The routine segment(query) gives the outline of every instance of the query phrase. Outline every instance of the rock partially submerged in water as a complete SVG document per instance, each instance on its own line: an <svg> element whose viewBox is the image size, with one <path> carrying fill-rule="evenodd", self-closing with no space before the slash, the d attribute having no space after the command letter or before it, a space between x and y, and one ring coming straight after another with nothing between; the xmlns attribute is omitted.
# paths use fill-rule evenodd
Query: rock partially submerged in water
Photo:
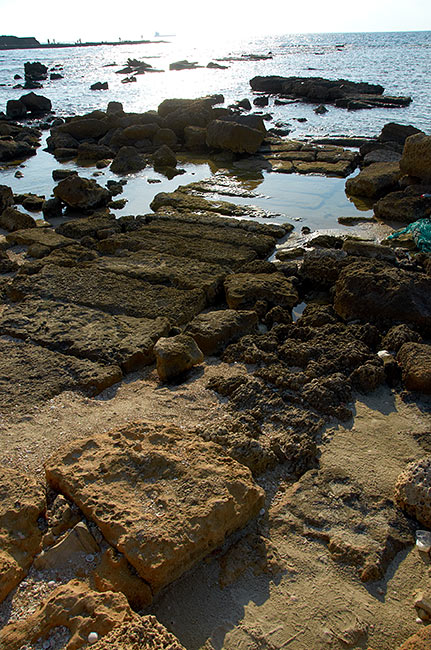
<svg viewBox="0 0 431 650"><path fill-rule="evenodd" d="M292 77L270 76L257 76L250 80L251 87L255 91L277 94L290 98L298 98L305 101L319 104L324 103L332 103L336 106L353 110L361 108L388 107L408 106L413 100L409 97L389 97L383 95L384 88L380 85L361 82L354 82L342 79L338 80L330 80L319 77Z"/></svg>
<svg viewBox="0 0 431 650"><path fill-rule="evenodd" d="M109 191L97 184L96 180L83 178L76 175L71 175L60 182L54 189L54 196L58 198L70 208L79 209L92 209L106 205L111 198Z"/></svg>
<svg viewBox="0 0 431 650"><path fill-rule="evenodd" d="M411 177L418 179L422 183L427 184L431 184L431 136L420 133L410 136L406 139L400 164L401 171Z"/></svg>

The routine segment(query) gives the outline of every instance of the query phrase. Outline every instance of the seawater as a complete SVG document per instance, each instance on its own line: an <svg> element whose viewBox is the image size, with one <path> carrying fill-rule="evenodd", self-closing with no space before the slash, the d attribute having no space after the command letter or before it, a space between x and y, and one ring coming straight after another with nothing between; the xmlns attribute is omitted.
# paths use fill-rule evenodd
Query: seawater
<svg viewBox="0 0 431 650"><path fill-rule="evenodd" d="M108 101L121 101L126 111L140 112L156 108L163 99L173 97L192 98L220 92L225 96L225 105L246 97L254 99L248 80L257 75L318 76L333 79L343 78L382 84L387 95L409 95L413 100L409 107L350 111L329 106L326 115L315 115L312 104L295 103L281 106L271 105L263 110L273 115L272 123L279 122L289 125L291 138L349 135L376 136L387 122L411 124L429 133L431 100L431 32L384 33L290 34L247 40L222 40L219 35L210 41L172 39L165 43L6 51L0 52L0 110L4 110L7 100L18 98L26 91L13 89L15 73L23 75L24 62L38 60L50 67L62 65L64 79L44 82L44 88L38 92L50 98L55 112L61 116L80 114L99 108L105 109ZM306 176L237 172L227 166L225 170L246 181L255 180L262 197L251 202L284 217L300 218L314 228L330 228L337 225L336 217L356 214L357 208L344 196L344 180ZM183 165L186 174L169 181L147 169L130 177L124 196L129 199L127 206L117 214L145 213L156 191L171 191L181 184L209 176L214 169L205 162ZM25 162L23 179L16 179L11 170L0 171L0 183L10 184L16 192L39 192L49 196L54 185L50 175L53 168L64 166L74 168L74 163L60 165L41 148L35 158ZM161 71L137 76L137 83L121 84L122 75L116 73L130 57L146 61ZM227 70L206 69L207 63L224 57L248 54L269 54L274 58L266 60L221 62ZM169 63L181 59L193 60L204 67L183 71L169 71ZM109 91L90 91L90 85L97 81L108 81ZM95 168L80 169L81 175L91 176ZM114 177L108 170L98 182ZM149 177L161 180L157 185L148 184Z"/></svg>

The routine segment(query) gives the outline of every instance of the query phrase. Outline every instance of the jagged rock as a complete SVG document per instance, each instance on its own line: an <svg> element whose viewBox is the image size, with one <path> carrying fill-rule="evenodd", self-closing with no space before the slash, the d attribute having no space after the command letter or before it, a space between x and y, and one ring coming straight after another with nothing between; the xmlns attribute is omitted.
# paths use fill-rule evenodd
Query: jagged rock
<svg viewBox="0 0 431 650"><path fill-rule="evenodd" d="M68 628L70 635L66 646L66 650L75 650L88 647L88 635L92 632L96 632L101 638L115 627L127 623L133 623L136 616L130 608L124 595L119 593L108 592L100 593L94 591L86 584L77 580L73 580L56 589L43 604L38 607L35 612L26 618L21 618L17 621L9 624L0 632L0 647L10 650L19 650L23 645L36 643L39 638L47 639L55 629L60 626Z"/></svg>
<svg viewBox="0 0 431 650"><path fill-rule="evenodd" d="M139 153L135 147L129 146L124 146L120 148L113 161L110 168L112 172L119 174L124 174L139 171L145 168L146 164L145 158Z"/></svg>
<svg viewBox="0 0 431 650"><path fill-rule="evenodd" d="M14 469L2 465L0 472L0 603L13 590L26 574L35 556L40 550L42 537L42 533L38 526L37 520L43 513L46 507L44 486L31 476Z"/></svg>
<svg viewBox="0 0 431 650"><path fill-rule="evenodd" d="M402 369L402 377L404 385L407 389L416 391L427 394L431 394L431 346L425 344L414 342L406 342L400 348L397 355L397 360Z"/></svg>
<svg viewBox="0 0 431 650"><path fill-rule="evenodd" d="M44 114L50 112L52 107L51 101L47 98L32 92L22 96L19 101L26 107L26 111L30 112L32 114Z"/></svg>
<svg viewBox="0 0 431 650"><path fill-rule="evenodd" d="M431 183L431 137L421 133L410 136L406 139L400 164L401 172L410 176L418 178L425 183Z"/></svg>
<svg viewBox="0 0 431 650"><path fill-rule="evenodd" d="M14 196L12 190L9 186L4 185L0 185L0 216L5 209L14 205Z"/></svg>
<svg viewBox="0 0 431 650"><path fill-rule="evenodd" d="M162 208L169 207L176 211L181 212L201 213L202 212L215 213L219 215L242 217L262 216L266 213L252 206L243 206L225 201L210 201L202 197L193 195L179 189L171 193L161 192L156 195L150 205L150 207L154 212L158 212Z"/></svg>
<svg viewBox="0 0 431 650"><path fill-rule="evenodd" d="M27 113L27 109L25 105L19 100L8 100L6 104L6 114L8 118L13 119L19 119L25 117Z"/></svg>
<svg viewBox="0 0 431 650"><path fill-rule="evenodd" d="M346 181L346 193L355 196L363 196L373 198L378 198L383 194L393 190L397 188L399 179L401 174L399 163L374 163L362 169L358 175Z"/></svg>
<svg viewBox="0 0 431 650"><path fill-rule="evenodd" d="M188 335L192 336L200 349L206 355L218 354L226 345L235 341L243 335L251 333L256 330L258 321L256 312L252 311L220 310L201 314L195 317L192 322L188 325L185 331Z"/></svg>
<svg viewBox="0 0 431 650"><path fill-rule="evenodd" d="M152 594L149 585L139 577L124 555L109 547L102 555L100 562L92 574L92 580L96 589L101 592L108 591L122 592L126 597L131 607L137 611L141 610L152 602Z"/></svg>
<svg viewBox="0 0 431 650"><path fill-rule="evenodd" d="M177 159L173 151L166 145L162 145L153 155L154 167L176 167L177 163Z"/></svg>
<svg viewBox="0 0 431 650"><path fill-rule="evenodd" d="M6 208L0 215L0 227L11 232L23 229L33 229L37 225L34 219L26 213L24 213L11 206Z"/></svg>
<svg viewBox="0 0 431 650"><path fill-rule="evenodd" d="M117 626L94 646L94 650L110 650L115 647L116 650L154 650L186 650L174 635L168 632L164 626L159 623L155 617L151 616L144 616L138 619L132 624L124 624Z"/></svg>
<svg viewBox="0 0 431 650"><path fill-rule="evenodd" d="M419 190L417 192L409 191L405 191L391 192L376 202L373 207L375 216L380 219L406 223L411 223L419 219L426 218L430 214L431 208L431 198L423 196L423 192Z"/></svg>
<svg viewBox="0 0 431 650"><path fill-rule="evenodd" d="M240 273L227 276L225 283L226 300L230 309L246 309L255 306L256 300L265 300L269 305L274 306L278 305L289 309L298 303L299 298L297 292L292 283L291 279L287 278L282 274L277 273L267 274L257 274Z"/></svg>
<svg viewBox="0 0 431 650"><path fill-rule="evenodd" d="M414 126L408 125L399 124L391 122L384 125L381 132L378 137L378 142L392 143L396 143L403 146L407 138L412 135L422 132Z"/></svg>
<svg viewBox="0 0 431 650"><path fill-rule="evenodd" d="M6 252L0 249L0 273L7 273L15 271L19 268L17 262L9 258Z"/></svg>
<svg viewBox="0 0 431 650"><path fill-rule="evenodd" d="M109 314L92 309L76 305L37 299L28 300L7 306L0 317L0 332L21 339L30 339L34 342L52 350L106 364L117 363L126 373L153 362L154 358L153 346L161 336L166 336L170 328L170 324L167 318L143 319Z"/></svg>
<svg viewBox="0 0 431 650"><path fill-rule="evenodd" d="M71 175L61 181L54 189L54 196L62 201L68 206L72 208L90 209L106 205L111 198L109 191L97 184L96 180L90 179L82 178L77 175Z"/></svg>
<svg viewBox="0 0 431 650"><path fill-rule="evenodd" d="M235 122L230 122L223 120L213 120L208 124L207 129L206 142L209 148L222 149L238 153L246 153L253 154L258 150L264 138L264 132Z"/></svg>
<svg viewBox="0 0 431 650"><path fill-rule="evenodd" d="M168 338L160 338L155 345L154 349L156 360L157 373L162 381L168 382L180 376L193 367L203 361L204 355L192 337L185 334L181 334Z"/></svg>
<svg viewBox="0 0 431 650"><path fill-rule="evenodd" d="M40 62L26 62L24 65L24 70L25 78L38 81L39 80L45 80L47 77L48 69L45 65Z"/></svg>
<svg viewBox="0 0 431 650"><path fill-rule="evenodd" d="M51 351L30 343L18 341L11 341L2 339L0 343L1 360L0 365L0 408L6 409L15 408L27 409L35 404L51 398L65 390L79 390L93 396L122 379L122 374L120 368L114 365L103 366L86 360L82 360ZM11 382L10 378L15 376L19 367L19 382Z"/></svg>
<svg viewBox="0 0 431 650"><path fill-rule="evenodd" d="M410 515L416 518L419 523L429 528L431 525L431 500L429 494L431 486L431 457L426 457L418 461L414 461L408 465L404 471L399 475L395 488L395 500L398 506L404 510Z"/></svg>
<svg viewBox="0 0 431 650"><path fill-rule="evenodd" d="M88 518L96 523L107 540L127 557L130 563L155 592L176 579L202 558L222 543L227 535L246 524L260 509L263 499L263 491L253 483L249 470L230 459L220 455L220 447L204 442L196 435L174 426L141 422L74 442L57 453L46 463L47 480L52 487L73 499Z"/></svg>
<svg viewBox="0 0 431 650"><path fill-rule="evenodd" d="M391 323L398 322L409 324L425 332L431 332L431 278L425 275L402 270L378 261L368 261L364 259L353 263L342 270L336 283L334 306L337 313L344 319L352 319L359 318L369 322L379 322L387 321Z"/></svg>
<svg viewBox="0 0 431 650"><path fill-rule="evenodd" d="M397 353L404 343L412 342L421 343L423 338L415 331L406 325L401 324L391 327L382 340L382 348Z"/></svg>
<svg viewBox="0 0 431 650"><path fill-rule="evenodd" d="M55 569L63 571L68 565L77 563L81 564L85 561L86 555L98 553L100 549L96 541L88 529L84 522L79 522L68 532L53 546L45 550L35 558L34 565L38 570Z"/></svg>
<svg viewBox="0 0 431 650"><path fill-rule="evenodd" d="M100 82L96 82L90 86L90 89L93 90L107 90L109 89L108 82L102 82L98 81Z"/></svg>
<svg viewBox="0 0 431 650"><path fill-rule="evenodd" d="M174 62L169 64L169 69L172 70L177 70L195 69L198 67L202 67L197 64L197 62L190 62L187 60L182 60L180 61Z"/></svg>

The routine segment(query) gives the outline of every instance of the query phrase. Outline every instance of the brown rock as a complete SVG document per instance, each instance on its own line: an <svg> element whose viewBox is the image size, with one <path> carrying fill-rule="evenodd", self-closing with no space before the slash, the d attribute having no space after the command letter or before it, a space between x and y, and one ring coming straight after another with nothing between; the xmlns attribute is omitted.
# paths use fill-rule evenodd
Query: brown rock
<svg viewBox="0 0 431 650"><path fill-rule="evenodd" d="M95 645L93 646L94 650L128 650L185 650L173 634L169 633L153 616L144 616L135 620L132 624L127 623L117 626Z"/></svg>
<svg viewBox="0 0 431 650"><path fill-rule="evenodd" d="M88 647L88 634L95 631L99 636L103 636L109 632L116 626L128 622L132 622L135 616L128 604L124 594L109 592L99 593L92 590L86 584L73 580L55 590L45 602L31 615L25 619L21 619L6 626L0 633L0 650L18 650L23 646L29 643L34 644L39 638L47 639L56 627L63 626L70 630L71 637L65 646L66 650L75 650Z"/></svg>
<svg viewBox="0 0 431 650"><path fill-rule="evenodd" d="M152 594L149 585L140 578L123 554L119 553L110 546L102 555L100 563L93 572L92 577L96 589L101 592L108 591L122 592L126 597L131 607L135 610L141 610L152 602Z"/></svg>
<svg viewBox="0 0 431 650"><path fill-rule="evenodd" d="M117 174L124 174L139 171L145 168L146 164L146 160L138 151L135 147L129 146L122 146L116 155L110 167L111 171Z"/></svg>
<svg viewBox="0 0 431 650"><path fill-rule="evenodd" d="M98 553L100 549L84 522L80 522L75 525L73 529L66 533L55 545L44 551L35 559L34 565L38 570L53 569L64 570L68 565L77 563L84 564L86 555Z"/></svg>
<svg viewBox="0 0 431 650"><path fill-rule="evenodd" d="M7 208L13 206L14 202L14 198L12 190L9 186L4 185L0 185L0 214Z"/></svg>
<svg viewBox="0 0 431 650"><path fill-rule="evenodd" d="M258 320L256 312L252 311L220 310L200 314L194 318L192 322L186 327L186 333L193 337L199 347L205 355L211 355L220 352L227 344L235 341L242 336L256 330Z"/></svg>
<svg viewBox="0 0 431 650"><path fill-rule="evenodd" d="M6 236L8 243L13 245L28 246L38 245L46 247L49 252L56 249L71 245L73 243L69 238L57 233L53 230L49 228L29 228L22 230L17 230L11 233Z"/></svg>
<svg viewBox="0 0 431 650"><path fill-rule="evenodd" d="M431 183L431 136L422 133L418 133L407 138L404 145L403 154L400 163L401 172L407 175L418 178L425 183Z"/></svg>
<svg viewBox="0 0 431 650"><path fill-rule="evenodd" d="M431 626L427 626L422 628L419 632L411 636L400 646L399 646L398 650L429 650L431 646Z"/></svg>
<svg viewBox="0 0 431 650"><path fill-rule="evenodd" d="M363 196L373 198L377 198L381 195L397 188L399 178L401 174L399 163L373 163L360 171L358 175L346 181L346 193L355 196Z"/></svg>
<svg viewBox="0 0 431 650"><path fill-rule="evenodd" d="M104 206L111 198L110 193L104 188L99 185L92 179L88 179L82 178L77 175L71 175L59 183L54 189L54 196L62 200L68 207L80 209L78 208L86 209Z"/></svg>
<svg viewBox="0 0 431 650"><path fill-rule="evenodd" d="M0 215L0 227L11 232L18 230L36 228L36 221L29 215L18 210L12 206L6 208Z"/></svg>
<svg viewBox="0 0 431 650"><path fill-rule="evenodd" d="M426 457L418 461L414 461L408 465L404 471L398 477L395 487L395 500L399 507L405 511L410 515L416 518L419 523L429 528L431 525L431 499L429 495L431 486L431 457Z"/></svg>
<svg viewBox="0 0 431 650"><path fill-rule="evenodd" d="M238 153L255 153L261 145L265 135L262 131L238 123L219 120L213 120L207 127L207 131L206 142L208 147L226 150Z"/></svg>
<svg viewBox="0 0 431 650"><path fill-rule="evenodd" d="M260 274L239 273L227 276L225 283L226 300L230 309L247 309L254 306L257 300L265 300L272 306L281 306L287 308L292 308L299 300L298 294L292 283L291 279L286 278L282 273Z"/></svg>
<svg viewBox="0 0 431 650"><path fill-rule="evenodd" d="M78 117L56 128L57 133L68 134L78 140L82 140L90 138L98 139L99 138L106 134L109 128L109 122L91 118L87 119Z"/></svg>
<svg viewBox="0 0 431 650"><path fill-rule="evenodd" d="M43 513L46 507L44 486L31 477L14 469L3 466L0 471L0 603L7 595L21 580L26 574L32 562L33 558L40 550L42 534L38 526L37 520Z"/></svg>
<svg viewBox="0 0 431 650"><path fill-rule="evenodd" d="M46 473L49 484L74 500L88 518L96 523L107 540L123 554L155 592L176 579L202 558L222 543L227 535L246 524L260 509L263 499L263 491L253 483L249 470L229 458L222 456L219 446L204 442L194 434L170 425L150 424L141 422L74 442L57 453L46 464Z"/></svg>
<svg viewBox="0 0 431 650"><path fill-rule="evenodd" d="M157 373L162 381L168 382L180 376L185 372L194 366L202 362L204 358L203 354L192 337L184 334L180 334L169 338L160 338L154 346L154 350L156 358Z"/></svg>
<svg viewBox="0 0 431 650"><path fill-rule="evenodd" d="M402 369L402 376L404 384L407 389L427 394L431 394L431 346L425 344L414 342L407 342L402 345L397 355L397 360Z"/></svg>

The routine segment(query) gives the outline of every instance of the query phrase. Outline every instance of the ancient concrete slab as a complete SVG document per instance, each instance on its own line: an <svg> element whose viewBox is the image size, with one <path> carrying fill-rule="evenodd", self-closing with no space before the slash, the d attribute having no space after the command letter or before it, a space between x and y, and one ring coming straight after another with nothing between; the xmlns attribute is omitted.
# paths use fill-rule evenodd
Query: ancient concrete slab
<svg viewBox="0 0 431 650"><path fill-rule="evenodd" d="M87 306L112 314L120 314L142 318L150 318L167 317L172 323L181 324L190 320L206 306L205 294L201 289L184 290L152 284L144 281L101 270L95 263L81 268L70 268L53 265L46 265L34 276L17 276L10 286L10 298L14 301L22 300L26 295L39 296L46 299Z"/></svg>
<svg viewBox="0 0 431 650"><path fill-rule="evenodd" d="M129 372L154 360L153 346L160 336L166 336L170 328L170 324L168 318L140 319L128 316L112 315L88 307L33 298L6 306L0 317L0 333L31 341L52 350L109 365L114 363L120 365L124 371Z"/></svg>
<svg viewBox="0 0 431 650"><path fill-rule="evenodd" d="M95 395L120 380L122 376L120 368L114 365L102 366L87 360L82 360L51 351L33 344L0 338L0 409L7 409L21 407L27 408L36 403L49 399L65 390L74 390L83 391L91 395Z"/></svg>
<svg viewBox="0 0 431 650"><path fill-rule="evenodd" d="M177 578L224 541L227 535L246 524L259 510L263 501L263 490L254 484L249 470L232 459L224 456L220 446L205 442L194 434L171 425L138 422L119 429L75 441L55 454L46 464L46 478L53 488L69 496L100 529L107 540L124 554L140 575L157 591Z"/></svg>

